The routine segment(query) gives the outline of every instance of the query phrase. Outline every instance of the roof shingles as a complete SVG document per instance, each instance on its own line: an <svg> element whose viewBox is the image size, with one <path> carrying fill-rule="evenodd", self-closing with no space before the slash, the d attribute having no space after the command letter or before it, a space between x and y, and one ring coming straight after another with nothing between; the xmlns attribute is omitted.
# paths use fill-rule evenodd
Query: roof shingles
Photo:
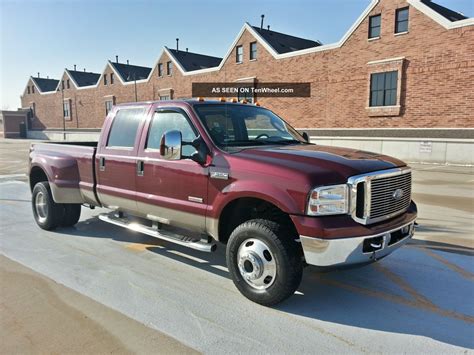
<svg viewBox="0 0 474 355"><path fill-rule="evenodd" d="M113 62L108 62L113 66L114 70L118 73L125 82L128 82L138 80L147 79L152 69L152 68L133 65L121 63Z"/></svg>
<svg viewBox="0 0 474 355"><path fill-rule="evenodd" d="M31 77L31 78L42 93L46 92L55 91L58 85L59 81L60 80L45 78Z"/></svg>
<svg viewBox="0 0 474 355"><path fill-rule="evenodd" d="M71 70L67 70L70 76L75 82L79 87L83 87L87 86L96 85L98 80L99 80L101 74L89 72Z"/></svg>
<svg viewBox="0 0 474 355"><path fill-rule="evenodd" d="M435 3L430 0L421 0L422 3L450 21L453 22L468 19L466 18L469 18L462 14Z"/></svg>
<svg viewBox="0 0 474 355"><path fill-rule="evenodd" d="M253 26L251 27L279 54L291 52L299 50L321 46L321 42L317 41L310 40L285 34L268 29L263 29L259 27Z"/></svg>
<svg viewBox="0 0 474 355"><path fill-rule="evenodd" d="M167 48L168 50L181 65L185 71L191 71L209 68L216 67L222 62L222 58L205 55L190 52L171 49Z"/></svg>

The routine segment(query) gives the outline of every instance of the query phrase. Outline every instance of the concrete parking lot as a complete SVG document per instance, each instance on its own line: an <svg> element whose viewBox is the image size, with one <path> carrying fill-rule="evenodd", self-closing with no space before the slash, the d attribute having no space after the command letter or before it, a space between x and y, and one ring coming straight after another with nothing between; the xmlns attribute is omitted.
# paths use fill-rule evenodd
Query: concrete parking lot
<svg viewBox="0 0 474 355"><path fill-rule="evenodd" d="M85 331L75 331L76 340L84 338L88 352L152 352L190 352L221 353L225 352L294 353L328 352L333 353L464 353L474 348L474 227L472 219L474 211L474 172L472 168L427 166L414 166L414 196L420 211L416 236L409 244L381 262L359 269L322 273L307 267L300 289L293 297L274 308L265 308L248 301L238 293L229 277L222 247L212 254L201 253L108 225L98 220L97 215L105 211L83 209L82 221L75 227L46 232L35 226L30 207L30 193L24 177L27 141L0 141L0 218L1 289L10 291L1 293L2 333L1 353L13 352L7 343L17 343L16 352L36 351L47 352L47 338L57 339L73 329L66 324L77 322L77 317L86 316L107 336L103 343ZM66 316L46 319L39 309L43 303L59 302L67 304ZM70 352L75 343L71 341L56 342L55 352ZM13 286L23 275L42 281L22 281L31 287L31 297L27 287ZM44 341L35 348L27 344L28 339L37 338L39 333ZM21 312L22 304L29 305L30 316ZM129 338L125 331L128 321L133 328ZM144 343L133 337L142 331Z"/></svg>

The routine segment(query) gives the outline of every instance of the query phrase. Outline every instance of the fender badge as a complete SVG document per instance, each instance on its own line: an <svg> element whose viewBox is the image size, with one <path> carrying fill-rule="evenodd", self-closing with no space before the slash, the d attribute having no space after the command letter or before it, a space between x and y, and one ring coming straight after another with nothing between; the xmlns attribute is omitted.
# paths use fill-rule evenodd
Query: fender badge
<svg viewBox="0 0 474 355"><path fill-rule="evenodd" d="M210 178L226 180L228 180L229 176L229 174L224 172L210 172Z"/></svg>

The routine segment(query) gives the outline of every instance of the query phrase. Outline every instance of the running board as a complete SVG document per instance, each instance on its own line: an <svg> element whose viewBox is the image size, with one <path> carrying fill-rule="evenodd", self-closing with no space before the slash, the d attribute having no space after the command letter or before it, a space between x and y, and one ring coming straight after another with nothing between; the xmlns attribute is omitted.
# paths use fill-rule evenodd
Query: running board
<svg viewBox="0 0 474 355"><path fill-rule="evenodd" d="M185 236L168 231L162 230L157 230L156 228L150 227L137 223L131 222L124 218L117 217L110 214L99 214L99 219L105 222L109 223L157 238L163 240L186 247L205 252L212 252L216 250L217 244L213 242L209 243L201 241L191 240Z"/></svg>

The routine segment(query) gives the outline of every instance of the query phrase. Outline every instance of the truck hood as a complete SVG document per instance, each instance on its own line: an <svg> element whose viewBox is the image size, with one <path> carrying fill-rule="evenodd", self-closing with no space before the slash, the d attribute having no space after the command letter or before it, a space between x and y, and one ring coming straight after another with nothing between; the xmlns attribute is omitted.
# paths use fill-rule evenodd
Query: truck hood
<svg viewBox="0 0 474 355"><path fill-rule="evenodd" d="M405 166L405 163L395 158L381 154L346 148L317 145L311 145L300 145L269 147L262 147L247 149L236 154L242 158L258 161L261 163L267 163L273 166L285 167L293 171L316 176L319 182L324 175L334 183L338 180L338 182L344 182L351 176L357 175L374 171L382 170Z"/></svg>

